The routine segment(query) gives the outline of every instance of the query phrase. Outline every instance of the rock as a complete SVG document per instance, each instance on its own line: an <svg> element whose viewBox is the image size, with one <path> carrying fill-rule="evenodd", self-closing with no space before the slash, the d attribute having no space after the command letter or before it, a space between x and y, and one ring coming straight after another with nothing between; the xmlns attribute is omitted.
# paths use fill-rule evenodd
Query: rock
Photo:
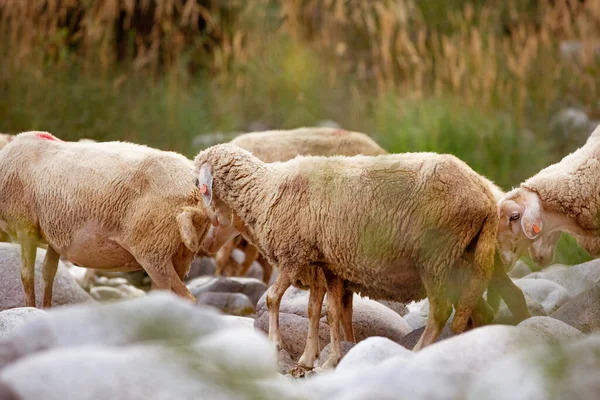
<svg viewBox="0 0 600 400"><path fill-rule="evenodd" d="M147 293L144 291L135 287L135 286L128 284L124 285L120 285L116 288L124 295L125 298L137 298L146 296Z"/></svg>
<svg viewBox="0 0 600 400"><path fill-rule="evenodd" d="M218 277L200 277L188 282L187 286L196 298L203 293L212 292L235 293L241 293L247 296L250 300L252 305L255 306L262 295L266 292L267 288L265 284L260 280L252 278L240 277L226 277L220 276Z"/></svg>
<svg viewBox="0 0 600 400"><path fill-rule="evenodd" d="M331 343L328 343L321 351L318 361L317 365L322 366L328 359L331 353ZM355 345L354 343L345 341L341 341L342 353L342 359Z"/></svg>
<svg viewBox="0 0 600 400"><path fill-rule="evenodd" d="M524 276L528 279L546 279L554 282L564 287L571 296L575 296L595 286L596 282L600 281L600 259L596 259L588 262L573 266L554 265L539 272L537 272Z"/></svg>
<svg viewBox="0 0 600 400"><path fill-rule="evenodd" d="M24 290L20 274L21 264L20 245L9 243L0 243L0 264L2 267L0 270L0 311L12 308L25 306L25 301ZM89 294L81 288L63 264L59 262L59 264L53 286L53 304L55 306L93 301ZM41 307L43 292L43 281L41 267L46 251L38 248L35 267L35 278L36 304Z"/></svg>
<svg viewBox="0 0 600 400"><path fill-rule="evenodd" d="M320 127L324 127L331 128L340 129L341 127L341 125L335 121L331 120L321 120L323 121L319 121L316 126Z"/></svg>
<svg viewBox="0 0 600 400"><path fill-rule="evenodd" d="M531 273L532 273L531 267L528 264L521 260L518 260L513 268L508 272L508 276L513 279L516 279L521 278Z"/></svg>
<svg viewBox="0 0 600 400"><path fill-rule="evenodd" d="M354 346L347 352L338 365L336 370L341 372L353 370L368 365L375 366L392 357L402 357L406 359L411 359L415 353L392 341L386 338L380 337L369 337ZM321 355L321 359L325 359L324 356L325 350Z"/></svg>
<svg viewBox="0 0 600 400"><path fill-rule="evenodd" d="M99 287L94 287L90 290L90 294L95 300L103 302L118 300L120 300L124 298L123 294L116 288L105 286L97 286Z"/></svg>
<svg viewBox="0 0 600 400"><path fill-rule="evenodd" d="M372 336L383 336L397 342L412 329L407 322L396 313L378 302L355 295L353 302L353 324L356 341ZM297 359L302 353L304 349L308 327L307 307L308 301L308 291L304 291L291 286L286 292L281 302L279 319L280 323L280 330L284 348L291 353L292 358ZM266 295L263 295L257 304L257 313L254 326L264 332L268 332L268 313L265 302ZM326 299L321 312L319 335L321 350L329 341L329 330L325 314Z"/></svg>
<svg viewBox="0 0 600 400"><path fill-rule="evenodd" d="M518 322L510 311L506 305L503 300L501 300L499 309L493 322L497 324L516 325ZM546 313L543 306L526 292L524 292L525 300L531 315L534 316L546 315Z"/></svg>
<svg viewBox="0 0 600 400"><path fill-rule="evenodd" d="M277 366L278 372L285 375L289 374L292 369L296 366L296 362L292 358L290 354L284 349L280 349L277 353Z"/></svg>
<svg viewBox="0 0 600 400"><path fill-rule="evenodd" d="M218 309L227 314L241 316L251 315L255 313L255 309L250 300L245 294L241 293L206 292L196 295L199 304L209 305Z"/></svg>
<svg viewBox="0 0 600 400"><path fill-rule="evenodd" d="M564 322L573 327L578 329L583 332L588 333L600 329L600 284L576 296L551 315L554 318Z"/></svg>
<svg viewBox="0 0 600 400"><path fill-rule="evenodd" d="M553 134L557 139L574 141L582 145L596 126L590 119L586 112L580 109L570 107L562 110L551 120L551 130Z"/></svg>
<svg viewBox="0 0 600 400"><path fill-rule="evenodd" d="M464 333L433 344L416 353L411 362L411 367L434 368L441 370L447 369L456 372L473 373L492 364L501 357L512 352L524 349L530 346L549 342L544 338L529 329L503 325L489 325L468 331Z"/></svg>
<svg viewBox="0 0 600 400"><path fill-rule="evenodd" d="M420 312L410 312L403 317L406 322L410 325L412 331L421 328L425 326L427 322L427 317L422 315Z"/></svg>
<svg viewBox="0 0 600 400"><path fill-rule="evenodd" d="M409 333L401 339L398 343L405 348L411 351L417 343L425 329L425 325L421 327L416 329ZM455 336L454 335L450 328L450 321L448 321L445 326L440 335L436 340L436 342Z"/></svg>
<svg viewBox="0 0 600 400"><path fill-rule="evenodd" d="M198 277L203 276L213 276L216 271L216 266L214 258L201 256L197 256L193 261L188 272L186 276L186 280L192 280Z"/></svg>
<svg viewBox="0 0 600 400"><path fill-rule="evenodd" d="M305 380L303 387L308 389L309 393L315 393L312 398L337 400L380 399L391 399L404 398L401 393L409 394L407 398L422 399L451 400L463 398L469 382L465 374L457 373L450 369L439 369L434 366L413 368L411 360L399 355L388 359L375 366L368 364L351 369L329 373L324 373L313 378Z"/></svg>
<svg viewBox="0 0 600 400"><path fill-rule="evenodd" d="M126 285L130 282L128 280L122 277L115 277L111 278L103 276L99 276L96 280L96 285L101 286L117 287L121 285Z"/></svg>
<svg viewBox="0 0 600 400"><path fill-rule="evenodd" d="M142 290L138 289L127 283L128 284L122 284L117 287L105 286L97 286L90 289L90 295L96 300L102 302L112 301L125 299L132 298L144 297L147 293ZM129 282L126 279L125 282Z"/></svg>
<svg viewBox="0 0 600 400"><path fill-rule="evenodd" d="M239 316L229 315L223 315L222 317L228 326L232 327L236 327L242 329L246 329L250 330L254 332L255 331L254 326L254 319L252 318ZM264 335L262 331L259 331L259 334Z"/></svg>
<svg viewBox="0 0 600 400"><path fill-rule="evenodd" d="M76 266L67 261L66 262L61 259L61 260L68 268L69 272L80 286L84 289L88 290L89 289L93 279L92 274L89 269Z"/></svg>
<svg viewBox="0 0 600 400"><path fill-rule="evenodd" d="M403 317L408 314L409 311L407 307L402 303L391 301L379 300L378 302L382 304L391 309Z"/></svg>
<svg viewBox="0 0 600 400"><path fill-rule="evenodd" d="M482 368L474 378L468 394L465 398L472 400L482 399L491 400L553 400L572 399L591 400L600 398L600 387L597 382L600 374L600 336L594 335L572 343L536 346L507 356L486 368Z"/></svg>
<svg viewBox="0 0 600 400"><path fill-rule="evenodd" d="M174 294L164 291L154 291L145 297L131 300L104 304L81 304L54 310L50 313L27 320L21 327L16 329L0 343L0 369L9 362L38 351L52 348L94 345L122 346L126 344L157 340L170 340L182 343L189 343L198 337L223 328L225 324L220 315L211 309L195 305L178 297Z"/></svg>
<svg viewBox="0 0 600 400"><path fill-rule="evenodd" d="M417 312L421 314L422 316L427 317L429 312L429 304L428 299L424 299L419 301L415 301L408 304L405 306L408 308L409 312Z"/></svg>
<svg viewBox="0 0 600 400"><path fill-rule="evenodd" d="M546 315L549 315L560 308L564 304L570 300L571 296L564 287L552 281L544 279L531 279L523 278L514 281L515 284L525 293L535 300L541 305Z"/></svg>
<svg viewBox="0 0 600 400"><path fill-rule="evenodd" d="M217 144L228 142L243 132L226 132L228 133L220 132L215 132L213 133L205 133L195 136L192 140L192 145L194 149L198 150L202 150Z"/></svg>
<svg viewBox="0 0 600 400"><path fill-rule="evenodd" d="M543 316L535 316L527 319L521 322L518 327L531 329L546 337L550 341L560 342L573 340L582 338L584 335L581 331L561 321L551 317Z"/></svg>
<svg viewBox="0 0 600 400"><path fill-rule="evenodd" d="M3 311L0 312L0 339L5 337L9 335L13 330L19 327L29 318L33 316L39 315L46 314L46 312L40 309L31 307L22 307L18 308L15 308Z"/></svg>
<svg viewBox="0 0 600 400"><path fill-rule="evenodd" d="M179 399L203 397L213 399L254 399L307 398L307 394L290 381L279 379L276 372L274 350L265 339L251 332L226 329L210 334L206 333L187 346L171 346L165 343L151 344L137 344L122 348L98 345L54 349L33 355L0 371L0 381L23 400L37 399L52 400L75 398L79 400L106 399Z"/></svg>

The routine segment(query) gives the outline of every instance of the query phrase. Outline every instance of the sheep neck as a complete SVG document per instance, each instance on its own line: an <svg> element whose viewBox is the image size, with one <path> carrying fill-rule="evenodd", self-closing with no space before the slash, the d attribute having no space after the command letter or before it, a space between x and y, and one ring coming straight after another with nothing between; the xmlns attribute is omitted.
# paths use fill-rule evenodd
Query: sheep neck
<svg viewBox="0 0 600 400"><path fill-rule="evenodd" d="M257 210L265 210L271 197L269 187L272 187L273 183L269 178L270 174L266 165L262 165L258 163L247 163L231 164L228 169L223 175L221 182L225 183L217 193L242 221L246 227L252 229L257 220L260 216Z"/></svg>

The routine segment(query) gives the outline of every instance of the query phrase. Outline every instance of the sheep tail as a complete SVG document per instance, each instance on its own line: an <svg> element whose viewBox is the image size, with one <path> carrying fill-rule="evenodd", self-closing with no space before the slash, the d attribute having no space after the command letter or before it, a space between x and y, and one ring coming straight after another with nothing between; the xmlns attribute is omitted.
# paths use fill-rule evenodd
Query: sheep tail
<svg viewBox="0 0 600 400"><path fill-rule="evenodd" d="M463 289L457 304L455 316L451 328L456 333L463 332L467 327L470 315L476 307L491 279L494 268L495 245L498 225L498 216L495 214L490 214L484 221L481 229L476 238L477 242L475 246L473 270L467 284Z"/></svg>

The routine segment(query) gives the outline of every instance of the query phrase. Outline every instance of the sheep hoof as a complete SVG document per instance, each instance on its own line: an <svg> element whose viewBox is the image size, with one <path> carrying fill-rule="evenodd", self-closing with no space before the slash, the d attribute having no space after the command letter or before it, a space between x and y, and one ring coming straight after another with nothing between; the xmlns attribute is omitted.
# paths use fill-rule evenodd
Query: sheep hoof
<svg viewBox="0 0 600 400"><path fill-rule="evenodd" d="M311 370L312 369L303 366L297 365L289 371L289 374L293 377L297 379L303 378L310 374Z"/></svg>

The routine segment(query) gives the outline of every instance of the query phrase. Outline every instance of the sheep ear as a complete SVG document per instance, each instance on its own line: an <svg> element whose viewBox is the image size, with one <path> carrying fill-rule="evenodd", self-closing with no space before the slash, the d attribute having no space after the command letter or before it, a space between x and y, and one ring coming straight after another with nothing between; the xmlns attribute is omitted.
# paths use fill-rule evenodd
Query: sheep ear
<svg viewBox="0 0 600 400"><path fill-rule="evenodd" d="M541 218L539 205L536 204L526 207L521 219L521 226L523 231L528 238L533 240L538 237L541 232L543 228L543 224Z"/></svg>
<svg viewBox="0 0 600 400"><path fill-rule="evenodd" d="M213 191L212 186L213 178L209 167L205 163L201 168L199 173L198 186L202 195L205 205L208 206L212 203L212 195Z"/></svg>

